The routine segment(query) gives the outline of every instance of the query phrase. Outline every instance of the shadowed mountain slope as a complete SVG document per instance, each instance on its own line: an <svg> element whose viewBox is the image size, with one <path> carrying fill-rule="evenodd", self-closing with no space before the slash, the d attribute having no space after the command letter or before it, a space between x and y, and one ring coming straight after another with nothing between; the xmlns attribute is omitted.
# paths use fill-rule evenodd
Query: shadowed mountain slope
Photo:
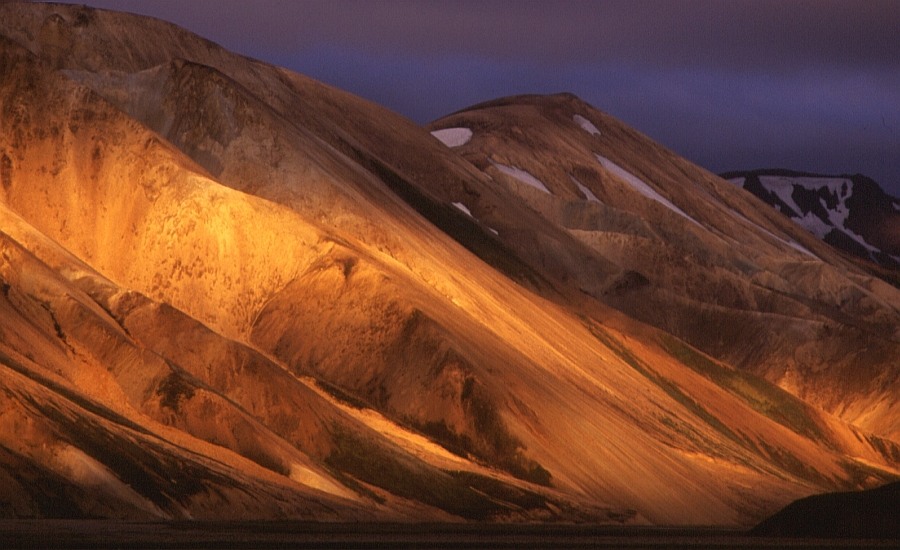
<svg viewBox="0 0 900 550"><path fill-rule="evenodd" d="M895 272L900 268L900 200L886 194L876 182L862 175L832 176L783 170L756 170L752 171L726 173L721 176L752 193L821 239L842 251Z"/></svg>
<svg viewBox="0 0 900 550"><path fill-rule="evenodd" d="M544 203L535 186L502 179L526 160L500 156L491 164L445 146L425 130L378 106L296 74L238 56L162 21L72 6L0 4L0 184L3 295L0 422L0 486L16 496L1 512L8 516L216 517L405 520L584 521L749 524L792 499L821 490L870 486L896 477L900 448L890 438L896 431L896 376L876 361L859 367L889 374L836 392L834 416L728 363L740 364L769 331L728 352L718 336L715 360L678 337L703 349L703 322L738 330L745 319L778 318L836 293L849 298L845 316L864 337L896 319L896 291L831 257L843 271L820 260L805 276L823 278L802 301L792 295L795 280L770 266L803 272L808 262L789 238L827 257L827 247L803 235L767 236L782 229L740 191L711 176L702 196L719 186L749 221L732 222L706 198L690 220L647 203L648 211L621 212L596 202ZM697 278L704 286L729 280L740 298L770 304L763 314L706 302L688 293ZM646 259L685 257L681 286L661 285L654 272L622 251L646 240ZM708 309L714 316L686 331L641 315L640 302L679 317ZM635 202L617 175L605 191L585 171L572 173L604 201L617 194ZM816 328L830 316L790 317L784 327ZM647 145L646 170L668 173L655 146ZM764 251L736 249L740 228ZM877 353L896 353L887 335L872 344ZM747 273L764 263L757 284L733 266L744 261ZM547 104L585 107L572 98L545 98ZM579 163L585 144L574 140L570 158ZM848 333L841 327L832 344L840 352ZM512 130L496 143L514 144L522 132ZM557 193L561 183L535 171ZM559 220L581 220L581 231ZM671 156L683 170L698 170ZM564 135L568 126L543 130Z"/></svg>
<svg viewBox="0 0 900 550"><path fill-rule="evenodd" d="M832 493L812 496L796 501L754 527L752 534L770 537L815 538L868 539L900 539L900 526L896 520L900 511L900 481L877 488L855 492Z"/></svg>
<svg viewBox="0 0 900 550"><path fill-rule="evenodd" d="M880 279L860 270L801 229L765 207L754 197L695 166L571 95L546 97L528 96L488 102L444 118L431 125L437 136L456 128L472 133L466 142L452 148L502 185L520 196L546 218L590 246L594 253L618 264L630 275L597 299L627 314L676 335L714 357L763 376L805 400L854 423L895 438L899 432L897 397L900 386L896 365L900 352L900 293ZM477 218L483 215L478 202L466 205Z"/></svg>

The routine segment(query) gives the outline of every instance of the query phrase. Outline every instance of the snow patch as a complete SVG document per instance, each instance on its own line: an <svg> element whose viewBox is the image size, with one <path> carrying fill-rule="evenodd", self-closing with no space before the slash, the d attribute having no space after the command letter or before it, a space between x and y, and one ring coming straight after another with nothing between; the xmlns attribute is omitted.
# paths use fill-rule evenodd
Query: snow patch
<svg viewBox="0 0 900 550"><path fill-rule="evenodd" d="M864 237L845 227L842 230L843 232L852 238L865 248L871 253L881 252L877 247L873 246L866 241Z"/></svg>
<svg viewBox="0 0 900 550"><path fill-rule="evenodd" d="M823 239L834 227L826 223L814 214L810 212L801 218L793 217L792 219L803 228L817 236L819 239Z"/></svg>
<svg viewBox="0 0 900 550"><path fill-rule="evenodd" d="M853 185L853 181L846 178L831 178L825 177L821 178L813 177L800 177L792 179L795 184L809 190L816 190L822 188L826 188L840 198L844 199L848 198L852 195Z"/></svg>
<svg viewBox="0 0 900 550"><path fill-rule="evenodd" d="M789 240L779 239L780 240L789 246L807 255L817 259L821 259L820 258L803 246L793 240Z"/></svg>
<svg viewBox="0 0 900 550"><path fill-rule="evenodd" d="M893 202L893 206L895 210L900 211L900 203L895 202L894 204Z"/></svg>
<svg viewBox="0 0 900 550"><path fill-rule="evenodd" d="M570 175L570 178L573 182L578 188L581 192L587 201L601 203L601 202L593 193L590 189L585 186L573 176Z"/></svg>
<svg viewBox="0 0 900 550"><path fill-rule="evenodd" d="M446 146L452 148L464 145L472 138L473 134L472 130L464 127L458 127L436 130L431 132L432 135L439 140Z"/></svg>
<svg viewBox="0 0 900 550"><path fill-rule="evenodd" d="M600 130L589 120L581 115L575 114L572 119L583 129L589 133L593 135L601 135Z"/></svg>
<svg viewBox="0 0 900 550"><path fill-rule="evenodd" d="M842 218L839 222L834 224L837 228L844 229L843 222L849 213L846 206L846 201L852 196L853 188L853 182L846 178L769 176L760 176L759 179L762 186L769 191L774 193L786 204L799 214L801 210L792 197L795 185L813 191L824 188L829 190L839 201L836 213Z"/></svg>
<svg viewBox="0 0 900 550"><path fill-rule="evenodd" d="M499 170L505 174L514 178L532 187L548 194L553 194L545 184L528 172L517 167L513 167L494 162L491 163Z"/></svg>
<svg viewBox="0 0 900 550"><path fill-rule="evenodd" d="M737 177L735 178L731 178L726 181L728 181L733 184L738 186L739 187L743 188L746 182L746 178L742 177Z"/></svg>
<svg viewBox="0 0 900 550"><path fill-rule="evenodd" d="M853 184L852 180L845 178L809 177L760 176L760 182L764 187L774 193L799 214L801 210L791 197L795 185L810 190L826 189L839 199L835 207L831 209L820 199L822 206L826 210L828 217L827 221L819 218L811 213L807 213L801 217L791 217L795 222L822 239L834 228L838 229L853 239L871 253L880 250L869 244L863 237L847 227L846 222L850 212L846 203L853 193Z"/></svg>
<svg viewBox="0 0 900 550"><path fill-rule="evenodd" d="M474 218L474 217L471 212L463 203L459 202L453 202L452 204L458 209L470 217Z"/></svg>
<svg viewBox="0 0 900 550"><path fill-rule="evenodd" d="M621 179L635 190L646 197L656 201L700 227L703 227L700 223L676 206L650 186L642 180L622 168L610 160L596 153L597 159L606 170Z"/></svg>
<svg viewBox="0 0 900 550"><path fill-rule="evenodd" d="M467 206L460 202L452 202L452 205L474 220L479 221L475 218ZM499 232L492 228L486 226L486 229L498 236L499 236Z"/></svg>
<svg viewBox="0 0 900 550"><path fill-rule="evenodd" d="M793 184L792 179L779 176L759 176L760 183L764 188L773 193L785 204L798 214L802 211L792 198L793 188Z"/></svg>

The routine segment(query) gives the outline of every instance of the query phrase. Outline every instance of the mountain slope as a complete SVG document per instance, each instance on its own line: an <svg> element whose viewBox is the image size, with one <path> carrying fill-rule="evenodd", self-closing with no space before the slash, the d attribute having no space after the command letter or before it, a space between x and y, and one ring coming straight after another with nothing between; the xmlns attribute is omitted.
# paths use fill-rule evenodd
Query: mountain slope
<svg viewBox="0 0 900 550"><path fill-rule="evenodd" d="M234 55L173 26L144 18L69 6L0 5L0 112L0 148L4 157L2 230L10 245L4 277L15 313L3 317L3 367L29 380L4 377L3 481L22 499L6 515L114 515L112 502L129 501L137 514L171 517L308 517L317 519L568 520L748 524L792 498L833 487L860 487L894 478L900 453L895 442L869 432L896 424L895 404L868 386L841 398L873 418L853 426L607 306L648 286L646 272L547 215L527 192L504 185L414 124L377 106L290 72ZM876 284L855 273L856 287L843 278L832 284L874 312L867 324L891 323L890 295L877 286L857 298L859 284ZM681 243L681 227L653 227L638 214L611 216L611 222ZM191 477L209 481L183 493L156 463L196 463ZM769 247L772 264L793 262L802 251L752 228L753 238ZM127 428L158 439L153 456L129 452ZM78 468L58 466L59 452L38 452L45 444L79 456ZM14 435L28 422L42 424L41 440L21 440ZM65 510L48 509L45 480L68 504ZM89 499L99 471L110 497ZM573 216L596 221L598 212L572 205ZM112 453L102 453L95 441L108 431ZM61 415L92 426L82 436ZM43 276L16 276L33 263ZM747 205L747 218L764 216Z"/></svg>
<svg viewBox="0 0 900 550"><path fill-rule="evenodd" d="M288 211L211 183L194 164L88 92L38 69L34 61L15 63L29 55L7 47L3 70L26 72L11 80L13 103L30 117L48 111L28 108L36 103L58 104L67 99L75 104L33 126L19 119L9 126L21 131L11 139L29 143L25 146L4 142L17 161L4 199L11 205L42 224L33 234L49 233L109 273L150 295L166 298L161 305L112 283L97 284L76 272L77 283L89 285L90 299L84 300L106 317L114 316L122 326L127 340L147 341L156 370L126 368L136 351L91 352L98 367L115 371L113 386L127 386L126 403L189 435L241 454L302 485L329 487L343 497L362 498L329 475L329 462L345 459L347 441L367 442L369 454L379 453L384 469L397 460L396 468L414 480L435 477L483 508L454 511L464 514L496 513L506 510L432 467L396 448L384 435L375 436L368 423L260 354L227 340L168 306L172 303L195 312L224 333L237 333L253 319L245 313L247 304L259 303L255 293L277 290L284 269L304 269L303 254L318 255L315 244L303 240L316 232ZM70 332L53 313L44 330L54 342ZM71 360L77 349L59 358L68 377L86 376ZM257 510L239 506L248 517L299 514L295 511ZM454 493L419 499L453 508L459 495ZM20 91L16 83L40 83L33 89L63 96L63 100ZM426 508L406 505L406 514L443 519ZM91 118L93 135L70 133L84 130L74 122L85 116ZM90 395L96 383L87 377L75 393ZM79 161L83 152L99 163L89 166L86 178ZM451 461L457 469L483 471L465 459ZM48 172L46 161L57 158L67 169ZM66 201L32 201L32 197L59 196L61 190ZM29 354L39 340L31 337L20 344ZM110 135L118 137L109 150L98 152ZM345 476L359 466L351 463L338 470ZM197 512L189 508L168 513L196 516ZM395 429L392 423L379 421L379 431ZM90 350L95 338L88 333L85 344ZM504 483L495 481L492 490L504 490ZM86 194L92 198L88 205L78 200ZM330 252L334 243L321 245Z"/></svg>
<svg viewBox="0 0 900 550"><path fill-rule="evenodd" d="M900 539L900 531L896 519L900 509L900 483L895 482L878 488L864 491L815 495L793 503L756 526L751 533L756 535L771 537L865 539Z"/></svg>
<svg viewBox="0 0 900 550"><path fill-rule="evenodd" d="M792 224L762 207L755 198L677 156L571 95L547 97L527 96L495 101L473 107L432 123L434 132L463 129L473 134L466 142L453 148L501 185L519 195L546 218L590 246L594 252L615 262L632 275L596 298L628 314L675 335L723 361L760 374L798 396L844 418L885 435L898 435L896 400L900 381L895 365L900 353L900 294L879 279L868 275ZM477 202L466 205L477 218L483 215Z"/></svg>

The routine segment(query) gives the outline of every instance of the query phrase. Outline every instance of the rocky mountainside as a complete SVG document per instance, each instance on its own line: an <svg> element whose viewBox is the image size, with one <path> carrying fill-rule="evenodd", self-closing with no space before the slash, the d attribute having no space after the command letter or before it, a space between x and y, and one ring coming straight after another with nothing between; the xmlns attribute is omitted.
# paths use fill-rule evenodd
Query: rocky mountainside
<svg viewBox="0 0 900 550"><path fill-rule="evenodd" d="M580 291L643 322L666 331L719 360L760 375L797 396L848 421L896 438L898 429L896 402L900 332L896 289L865 272L802 229L740 189L673 154L623 124L571 96L517 97L478 105L433 123L435 137L469 136L447 143L496 182L521 197L547 220L586 244L594 256L606 258L625 270L614 283L601 289L579 286ZM477 198L464 203L468 211L491 226L498 225Z"/></svg>
<svg viewBox="0 0 900 550"><path fill-rule="evenodd" d="M852 264L742 191L686 162L572 96L514 98L460 112L425 129L372 103L288 71L236 55L166 22L73 5L0 4L0 495L0 515L8 517L267 518L420 521L589 521L749 525L794 499L817 491L875 486L900 475L897 359L900 355L900 292Z"/></svg>
<svg viewBox="0 0 900 550"><path fill-rule="evenodd" d="M849 254L894 270L900 269L900 199L887 195L876 182L862 175L832 176L783 170L756 170L721 174L724 178L752 193L824 241Z"/></svg>

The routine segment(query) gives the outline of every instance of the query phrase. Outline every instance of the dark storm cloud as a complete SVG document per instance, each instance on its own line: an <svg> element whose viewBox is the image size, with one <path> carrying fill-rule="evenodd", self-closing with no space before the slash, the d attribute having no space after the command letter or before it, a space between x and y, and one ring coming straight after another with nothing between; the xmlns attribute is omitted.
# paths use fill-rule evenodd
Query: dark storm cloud
<svg viewBox="0 0 900 550"><path fill-rule="evenodd" d="M900 41L896 40L900 22L900 4L896 0L862 1L832 0L749 0L743 1L705 0L653 1L615 0L599 1L457 0L453 1L349 0L262 1L228 0L184 2L180 0L96 0L90 4L155 14L222 41L228 47L240 46L261 51L301 51L331 43L378 53L411 53L427 57L455 54L467 54L504 60L527 59L544 64L592 61L625 61L661 65L713 64L741 68L798 68L818 64L870 67L900 66Z"/></svg>
<svg viewBox="0 0 900 550"><path fill-rule="evenodd" d="M458 0L454 1L337 0L274 1L88 0L92 5L139 12L176 22L233 50L291 68L349 90L424 122L473 103L504 95L569 91L621 118L693 160L714 170L775 166L827 172L865 172L900 194L900 1L765 0L587 1Z"/></svg>
<svg viewBox="0 0 900 550"><path fill-rule="evenodd" d="M900 68L900 41L897 36L900 25L900 4L894 0L867 1L813 0L757 0L744 2L728 2L726 22L729 36L728 61L734 67L797 69L813 66L861 69Z"/></svg>

